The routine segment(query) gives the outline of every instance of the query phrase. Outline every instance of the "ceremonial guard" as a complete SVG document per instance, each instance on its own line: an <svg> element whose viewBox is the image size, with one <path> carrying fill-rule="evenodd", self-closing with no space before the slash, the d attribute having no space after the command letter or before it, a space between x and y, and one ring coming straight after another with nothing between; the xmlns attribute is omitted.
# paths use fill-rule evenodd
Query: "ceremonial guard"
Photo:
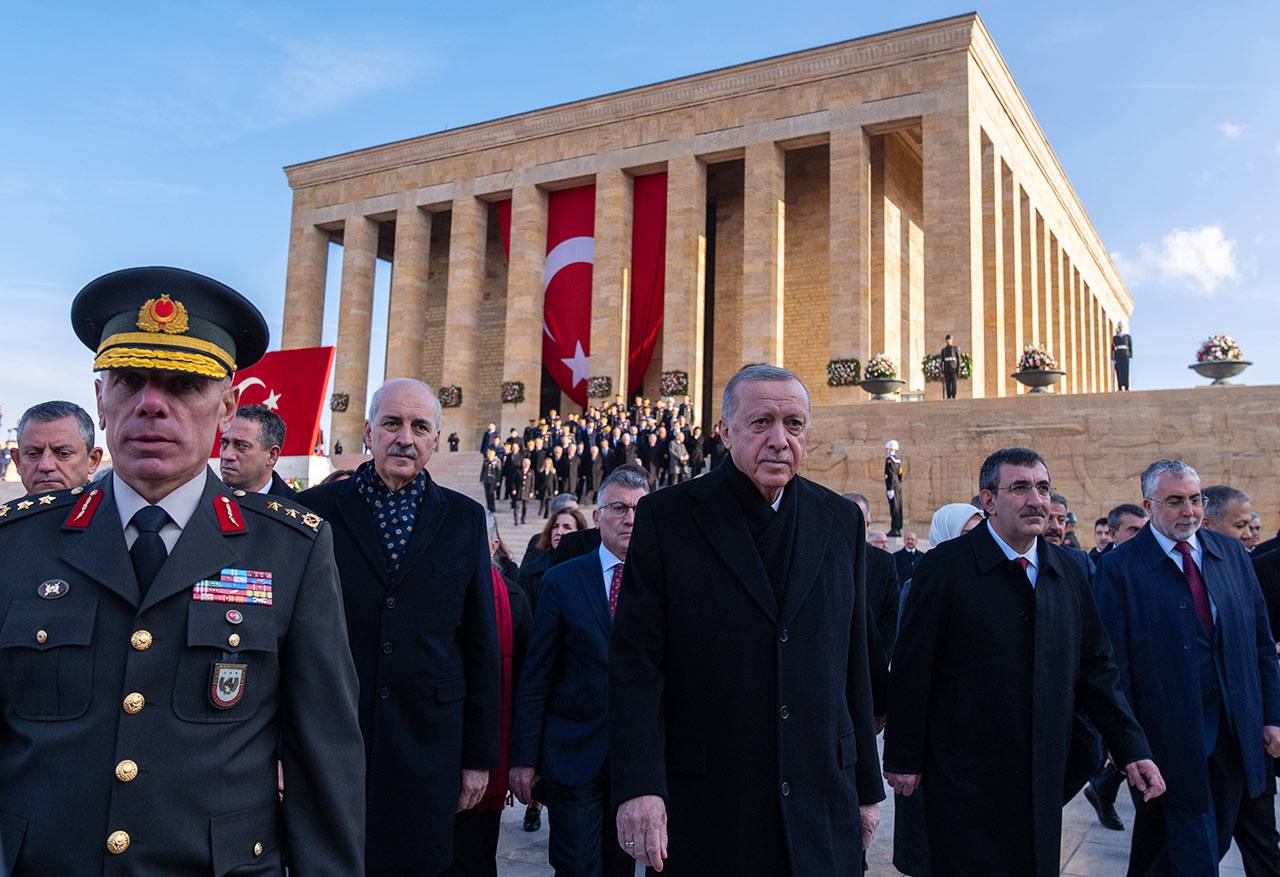
<svg viewBox="0 0 1280 877"><path fill-rule="evenodd" d="M945 338L945 344L940 353L940 358L944 383L944 398L949 399L957 398L957 382L960 364L960 350L953 344L953 335L947 334Z"/></svg>
<svg viewBox="0 0 1280 877"><path fill-rule="evenodd" d="M902 480L905 476L905 466L898 456L900 448L898 441L890 439L885 445L885 457L884 471L886 499L890 510L891 526L888 537L900 537L903 524Z"/></svg>
<svg viewBox="0 0 1280 877"><path fill-rule="evenodd" d="M1129 372L1130 362L1133 356L1133 347L1131 337L1125 330L1125 326L1122 322L1117 324L1117 331L1112 340L1112 357L1117 383L1117 389L1123 391L1129 391Z"/></svg>
<svg viewBox="0 0 1280 877"><path fill-rule="evenodd" d="M364 758L356 711L357 680L349 651L329 525L287 499L226 488L207 465L216 429L235 414L234 369L256 363L268 344L268 329L258 310L237 292L209 278L173 268L142 268L109 273L86 286L71 305L75 332L96 354L98 412L113 462L113 475L96 483L0 504L0 838L0 874L16 875L285 873L346 876L363 874ZM287 790L282 802L277 791L277 763L282 764Z"/></svg>

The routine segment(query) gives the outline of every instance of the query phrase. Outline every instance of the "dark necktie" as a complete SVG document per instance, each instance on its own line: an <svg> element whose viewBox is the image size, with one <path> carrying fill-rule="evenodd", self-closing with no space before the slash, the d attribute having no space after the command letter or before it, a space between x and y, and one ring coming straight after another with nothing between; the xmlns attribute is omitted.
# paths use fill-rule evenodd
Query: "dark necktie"
<svg viewBox="0 0 1280 877"><path fill-rule="evenodd" d="M1213 623L1212 614L1206 589L1199 570L1193 559L1191 547L1187 542L1180 541L1175 544L1175 548L1183 557L1183 571L1192 599L1194 611L1201 624L1211 637L1213 632Z"/></svg>
<svg viewBox="0 0 1280 877"><path fill-rule="evenodd" d="M1030 583L1030 579L1027 573L1029 566L1029 559L1025 557L1020 556L1015 558L1015 562L1019 565L1026 576L1028 583Z"/></svg>
<svg viewBox="0 0 1280 877"><path fill-rule="evenodd" d="M618 563L613 568L612 577L610 587L608 604L611 618L615 616L617 603L624 565L623 563Z"/></svg>
<svg viewBox="0 0 1280 877"><path fill-rule="evenodd" d="M167 557L167 549L160 535L160 529L171 520L166 511L159 506L149 505L138 510L130 521L138 530L138 534L130 550L131 557L140 590L140 596L144 597Z"/></svg>

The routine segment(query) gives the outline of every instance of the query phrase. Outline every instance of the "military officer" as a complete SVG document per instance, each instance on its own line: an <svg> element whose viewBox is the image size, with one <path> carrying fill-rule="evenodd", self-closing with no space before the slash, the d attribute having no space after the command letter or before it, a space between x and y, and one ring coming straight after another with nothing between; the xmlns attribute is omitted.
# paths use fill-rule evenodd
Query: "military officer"
<svg viewBox="0 0 1280 877"><path fill-rule="evenodd" d="M902 482L905 476L905 465L899 457L900 446L898 441L891 439L885 443L885 458L884 471L886 499L890 510L891 528L887 536L892 537L900 537L903 524L903 509Z"/></svg>
<svg viewBox="0 0 1280 877"><path fill-rule="evenodd" d="M1131 335L1125 331L1125 326L1122 322L1117 324L1117 330L1112 340L1112 358L1117 380L1117 389L1123 391L1129 391L1129 374L1130 362L1133 356L1133 349Z"/></svg>
<svg viewBox="0 0 1280 877"><path fill-rule="evenodd" d="M98 412L114 467L112 476L82 487L33 495L0 507L0 847L0 874L253 874L282 875L285 859L295 874L363 875L364 757L356 710L357 682L348 644L328 524L285 498L228 489L206 465L216 429L234 415L233 371L258 361L268 344L267 324L252 303L218 281L177 268L138 268L106 274L84 287L71 306L75 333L94 351ZM282 802L277 795L277 762L282 763L287 789Z"/></svg>
<svg viewBox="0 0 1280 877"><path fill-rule="evenodd" d="M945 343L940 353L940 358L944 382L944 399L956 399L957 389L957 381L960 365L960 350L953 342L952 334L946 334Z"/></svg>

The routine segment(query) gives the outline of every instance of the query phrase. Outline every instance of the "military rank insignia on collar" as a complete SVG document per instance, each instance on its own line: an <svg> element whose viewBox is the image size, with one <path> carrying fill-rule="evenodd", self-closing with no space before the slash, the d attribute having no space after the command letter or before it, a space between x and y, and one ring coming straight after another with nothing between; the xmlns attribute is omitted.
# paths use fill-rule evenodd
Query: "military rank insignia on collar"
<svg viewBox="0 0 1280 877"><path fill-rule="evenodd" d="M72 509L64 523L64 528L79 529L83 530L89 526L96 511L103 498L103 492L101 488L95 487L87 493L82 495L72 507Z"/></svg>
<svg viewBox="0 0 1280 877"><path fill-rule="evenodd" d="M246 528L245 522L238 504L225 495L217 495L213 501L214 512L222 534L245 532Z"/></svg>
<svg viewBox="0 0 1280 877"><path fill-rule="evenodd" d="M212 669L210 685L210 702L216 709L230 709L242 700L245 688L247 664L215 662Z"/></svg>

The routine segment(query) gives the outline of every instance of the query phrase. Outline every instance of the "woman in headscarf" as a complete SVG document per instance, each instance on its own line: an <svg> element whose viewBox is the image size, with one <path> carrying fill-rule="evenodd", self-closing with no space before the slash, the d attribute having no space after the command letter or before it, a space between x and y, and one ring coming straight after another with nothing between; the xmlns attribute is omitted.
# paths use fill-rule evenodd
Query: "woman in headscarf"
<svg viewBox="0 0 1280 877"><path fill-rule="evenodd" d="M906 797L895 794L894 807L893 866L909 877L929 877L928 851L924 807L924 790L922 786L913 795ZM983 513L971 503L951 503L941 507L934 513L929 530L930 547L955 538L979 525L983 519ZM906 609L911 584L909 580L902 583L899 608L899 632Z"/></svg>

